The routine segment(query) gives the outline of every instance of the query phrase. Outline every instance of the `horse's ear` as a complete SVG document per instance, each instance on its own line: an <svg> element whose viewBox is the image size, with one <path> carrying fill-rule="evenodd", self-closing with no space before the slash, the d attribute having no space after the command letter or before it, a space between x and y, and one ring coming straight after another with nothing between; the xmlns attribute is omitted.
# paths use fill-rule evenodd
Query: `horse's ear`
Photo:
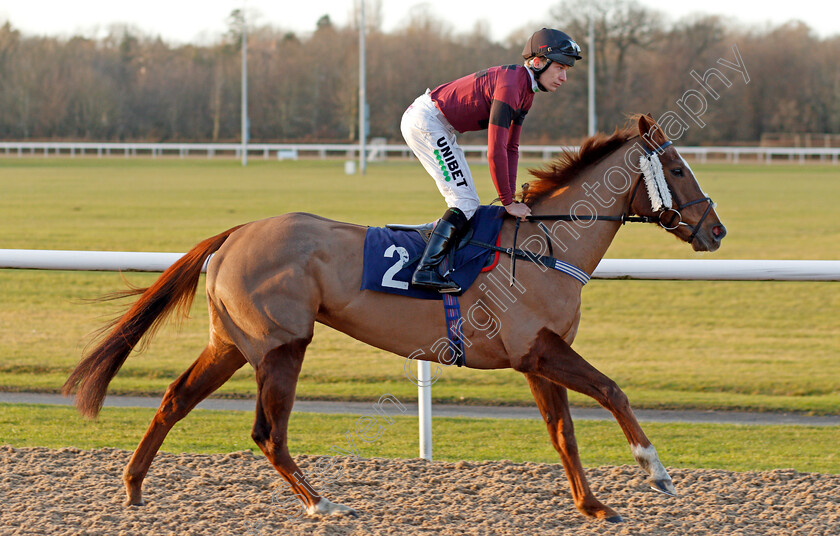
<svg viewBox="0 0 840 536"><path fill-rule="evenodd" d="M667 139L651 115L647 114L648 115L639 115L638 124L639 132L646 145L652 150L656 149L667 141Z"/></svg>
<svg viewBox="0 0 840 536"><path fill-rule="evenodd" d="M638 127L639 133L642 138L647 145L651 148L650 145L651 138L649 133L652 127L653 123L652 119L645 115L638 115Z"/></svg>

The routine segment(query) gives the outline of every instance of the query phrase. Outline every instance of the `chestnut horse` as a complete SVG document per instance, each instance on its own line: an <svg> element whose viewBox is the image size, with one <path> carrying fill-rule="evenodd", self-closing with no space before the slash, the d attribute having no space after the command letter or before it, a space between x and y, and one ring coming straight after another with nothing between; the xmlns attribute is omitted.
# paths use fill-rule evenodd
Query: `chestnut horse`
<svg viewBox="0 0 840 536"><path fill-rule="evenodd" d="M206 289L210 316L210 341L195 362L169 386L151 423L123 473L128 505L143 505L141 484L168 431L247 362L255 369L258 392L252 438L312 515L356 513L351 508L331 502L314 490L288 452L287 429L298 377L316 321L395 354L445 363L448 357L434 351L435 342L447 335L440 302L361 290L363 244L367 228L298 212L239 226L201 242L163 273L152 286L132 293L141 295L98 345L83 358L64 385L65 395L77 390L75 405L86 417L95 417L101 408L108 385L143 334L151 333L174 309L187 310L196 290L202 268L207 263ZM516 229L520 246L552 251L559 259L592 274L627 215L635 214L657 222L698 251L716 251L725 233L711 201L699 187L690 169L650 116L635 116L629 127L585 140L579 152L565 154L547 168L531 171L537 178L522 195L535 217L560 214L575 215L550 225L505 220L501 233L501 245L513 244ZM465 366L478 369L511 368L525 375L566 472L576 507L587 516L619 522L621 517L592 494L580 463L567 396L567 388L590 396L615 416L652 488L672 496L676 493L672 481L638 422L623 391L571 348L579 325L582 282L524 259L516 264L515 283L521 295L507 304L485 298L482 305L499 321L493 337L467 322L462 326L464 340L470 340ZM658 205L640 165L640 155L659 153L661 196L673 197L674 209ZM491 272L483 274L461 297L462 307L469 308L481 298ZM605 218L579 214L601 211Z"/></svg>

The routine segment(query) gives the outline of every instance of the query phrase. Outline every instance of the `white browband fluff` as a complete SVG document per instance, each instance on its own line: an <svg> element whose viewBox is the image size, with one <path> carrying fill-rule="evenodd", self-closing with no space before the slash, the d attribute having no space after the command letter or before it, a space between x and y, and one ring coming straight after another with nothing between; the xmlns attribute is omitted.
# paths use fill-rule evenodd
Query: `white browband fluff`
<svg viewBox="0 0 840 536"><path fill-rule="evenodd" d="M665 180L664 171L658 155L655 151L653 153L640 157L640 169L642 170L647 190L652 206L654 212L660 211L664 208L672 208L672 199L670 190Z"/></svg>

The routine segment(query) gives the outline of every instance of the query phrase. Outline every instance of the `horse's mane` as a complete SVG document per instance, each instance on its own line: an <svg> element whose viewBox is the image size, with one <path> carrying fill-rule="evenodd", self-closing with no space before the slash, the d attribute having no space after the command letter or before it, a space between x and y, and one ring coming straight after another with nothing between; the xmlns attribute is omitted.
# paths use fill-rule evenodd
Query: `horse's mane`
<svg viewBox="0 0 840 536"><path fill-rule="evenodd" d="M614 133L610 135L599 133L585 140L577 151L566 150L552 162L540 168L528 170L537 179L529 182L520 194L523 203L532 205L539 200L567 184L585 168L618 149L622 145L629 139L638 135L638 114L629 118L627 127L615 129Z"/></svg>

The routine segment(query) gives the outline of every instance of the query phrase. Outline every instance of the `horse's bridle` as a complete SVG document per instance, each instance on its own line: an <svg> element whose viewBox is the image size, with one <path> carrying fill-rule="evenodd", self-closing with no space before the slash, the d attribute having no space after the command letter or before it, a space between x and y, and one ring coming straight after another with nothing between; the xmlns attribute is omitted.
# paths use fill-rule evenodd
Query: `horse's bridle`
<svg viewBox="0 0 840 536"><path fill-rule="evenodd" d="M667 231L672 231L676 229L680 226L687 226L692 232L687 241L688 245L692 243L706 218L707 218L715 204L712 199L708 196L691 201L681 205L676 194L669 184L666 182L668 189L677 208L668 207L661 211L658 217L652 221L654 221ZM686 208L706 201L708 205L704 213L696 225L692 225L682 221L681 211ZM640 174L630 198L628 206L628 210L630 210L637 192L644 179L644 175ZM648 156L652 155L655 151L660 155L668 146L672 145L672 141L668 141L660 146L650 150L646 150ZM663 222L663 216L669 212L674 214L668 223ZM676 217L676 223L673 222Z"/></svg>
<svg viewBox="0 0 840 536"><path fill-rule="evenodd" d="M527 221L617 221L623 224L630 222L657 223L667 231L672 231L681 226L687 226L692 232L687 242L691 244L708 216L715 205L712 199L708 196L691 201L684 204L679 204L678 199L670 185L667 186L677 208L667 208L661 211L658 216L642 216L625 213L619 216L609 216L591 215L581 216L568 214L548 215L535 215L527 216ZM682 221L681 211L689 207L707 201L708 206L697 224L692 225ZM640 185L644 182L644 175L640 173L633 190L628 205L628 212L632 209L632 205ZM671 140L667 142L653 149L645 149L648 156L656 152L660 154L672 144ZM666 224L663 220L663 216L668 213L673 213ZM520 220L517 218L515 234L518 229Z"/></svg>
<svg viewBox="0 0 840 536"><path fill-rule="evenodd" d="M626 212L618 216L587 215L583 216L568 214L544 215L528 215L525 221L537 224L545 235L549 253L549 259L553 257L553 248L549 231L541 221L610 221L621 222L622 225L628 222L657 223L666 230L671 231L675 230L681 225L689 227L692 232L687 242L691 245L703 223L715 205L711 198L707 196L680 205L670 184L666 184L671 195L673 202L677 205L677 209L669 207L661 211L658 216L644 216L627 214L632 209L632 205L638 190L644 179L644 173L640 173L630 197ZM516 260L519 255L533 262L537 262L531 253L516 249L518 232L521 220L516 217L512 248L503 248L486 244L482 245L490 249L511 254L510 284L514 285ZM683 222L680 210L707 201L708 206L696 226ZM660 155L672 142L669 141L649 151L646 147L647 157L656 152ZM663 215L670 212L674 214L668 223L663 222Z"/></svg>

